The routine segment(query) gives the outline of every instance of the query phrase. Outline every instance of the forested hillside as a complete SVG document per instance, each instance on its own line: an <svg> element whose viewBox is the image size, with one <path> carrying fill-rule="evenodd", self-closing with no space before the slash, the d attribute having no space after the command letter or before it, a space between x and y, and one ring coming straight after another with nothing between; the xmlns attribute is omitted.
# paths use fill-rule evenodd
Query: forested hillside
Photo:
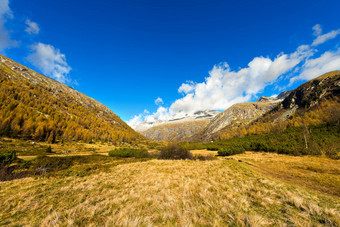
<svg viewBox="0 0 340 227"><path fill-rule="evenodd" d="M129 142L143 138L143 137L132 129L113 112L102 104L73 89L66 85L44 76L1 55L0 57L0 136L4 136L42 141L47 141L51 143L59 141L77 141L92 142L97 141L114 142Z"/></svg>

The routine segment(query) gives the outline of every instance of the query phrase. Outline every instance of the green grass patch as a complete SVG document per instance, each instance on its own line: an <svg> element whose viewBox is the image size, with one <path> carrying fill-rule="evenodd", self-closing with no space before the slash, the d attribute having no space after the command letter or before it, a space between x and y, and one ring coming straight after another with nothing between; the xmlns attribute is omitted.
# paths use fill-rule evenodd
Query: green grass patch
<svg viewBox="0 0 340 227"><path fill-rule="evenodd" d="M131 157L138 158L145 158L149 157L149 154L147 150L147 149L128 148L127 148L117 148L117 149L109 151L109 153L108 153L110 157L127 158Z"/></svg>
<svg viewBox="0 0 340 227"><path fill-rule="evenodd" d="M243 149L249 151L256 151L273 152L281 154L286 154L299 156L300 155L324 155L333 159L340 159L340 127L335 124L323 124L321 125L311 126L307 128L303 127L292 127L288 128L281 133L273 134L275 133L258 135L248 135L244 137L218 141L210 143L181 143L180 145L184 148L191 150L202 149L214 150L219 151L221 155L224 154L234 153L231 150Z"/></svg>

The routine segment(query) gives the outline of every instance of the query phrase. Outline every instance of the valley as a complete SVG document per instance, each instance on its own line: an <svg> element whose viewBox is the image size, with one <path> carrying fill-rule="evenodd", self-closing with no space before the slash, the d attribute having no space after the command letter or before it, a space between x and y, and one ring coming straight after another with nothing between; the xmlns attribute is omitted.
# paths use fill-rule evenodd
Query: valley
<svg viewBox="0 0 340 227"><path fill-rule="evenodd" d="M274 97L261 97L256 101L235 104L223 111L205 110L182 116L175 116L169 120L141 122L138 133L106 106L67 86L44 76L4 56L0 56L0 201L0 226L63 226L67 225L122 226L294 226L340 226L340 220L340 101L340 71L332 71L307 82L297 88Z"/></svg>

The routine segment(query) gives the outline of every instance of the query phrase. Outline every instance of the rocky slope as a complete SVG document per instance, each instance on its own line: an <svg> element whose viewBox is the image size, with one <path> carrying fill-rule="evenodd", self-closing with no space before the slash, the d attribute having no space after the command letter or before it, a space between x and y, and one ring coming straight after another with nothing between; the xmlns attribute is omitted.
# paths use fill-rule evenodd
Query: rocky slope
<svg viewBox="0 0 340 227"><path fill-rule="evenodd" d="M211 119L219 113L219 111L199 111L187 116L178 118L174 117L173 119L167 121L149 122L144 122L137 127L137 132L138 131L145 136L151 139L157 140L172 141L175 139L181 141L186 138L191 136L205 127L209 123Z"/></svg>
<svg viewBox="0 0 340 227"><path fill-rule="evenodd" d="M181 141L188 137L192 136L192 135L206 126L211 121L208 119L201 119L199 120L182 122L170 123L166 123L161 125L155 126L145 131L141 132L143 135L151 139L155 140L172 141L176 139L177 141Z"/></svg>
<svg viewBox="0 0 340 227"><path fill-rule="evenodd" d="M340 97L340 71L332 71L307 82L303 84L296 89L291 92L283 101L281 105L280 105L271 112L272 115L282 113L281 116L276 117L276 120L283 120L291 116L298 110L307 110L315 106L323 100L336 97Z"/></svg>
<svg viewBox="0 0 340 227"><path fill-rule="evenodd" d="M20 137L31 139L53 142L64 140L103 141L118 142L120 141L129 142L143 137L132 129L107 107L95 100L79 92L68 86L38 73L4 56L0 55L0 82L1 86L0 93L0 136Z"/></svg>

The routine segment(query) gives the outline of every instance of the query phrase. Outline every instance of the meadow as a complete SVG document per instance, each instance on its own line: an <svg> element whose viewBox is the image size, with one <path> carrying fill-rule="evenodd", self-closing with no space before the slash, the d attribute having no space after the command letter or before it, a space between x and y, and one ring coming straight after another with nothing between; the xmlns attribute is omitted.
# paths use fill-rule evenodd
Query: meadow
<svg viewBox="0 0 340 227"><path fill-rule="evenodd" d="M245 152L247 153L204 161L194 160L166 160L138 158L118 158L101 155L88 155L89 162L79 157L87 156L74 156L72 165L53 173L37 175L9 181L0 182L0 225L63 226L69 225L94 226L221 226L257 226L262 225L293 226L340 226L340 187L338 183L340 179L340 168L339 161L323 157L302 156L296 157L281 154ZM191 152L195 155L214 155L216 151L197 150ZM62 157L72 157L72 154L63 154Z"/></svg>

